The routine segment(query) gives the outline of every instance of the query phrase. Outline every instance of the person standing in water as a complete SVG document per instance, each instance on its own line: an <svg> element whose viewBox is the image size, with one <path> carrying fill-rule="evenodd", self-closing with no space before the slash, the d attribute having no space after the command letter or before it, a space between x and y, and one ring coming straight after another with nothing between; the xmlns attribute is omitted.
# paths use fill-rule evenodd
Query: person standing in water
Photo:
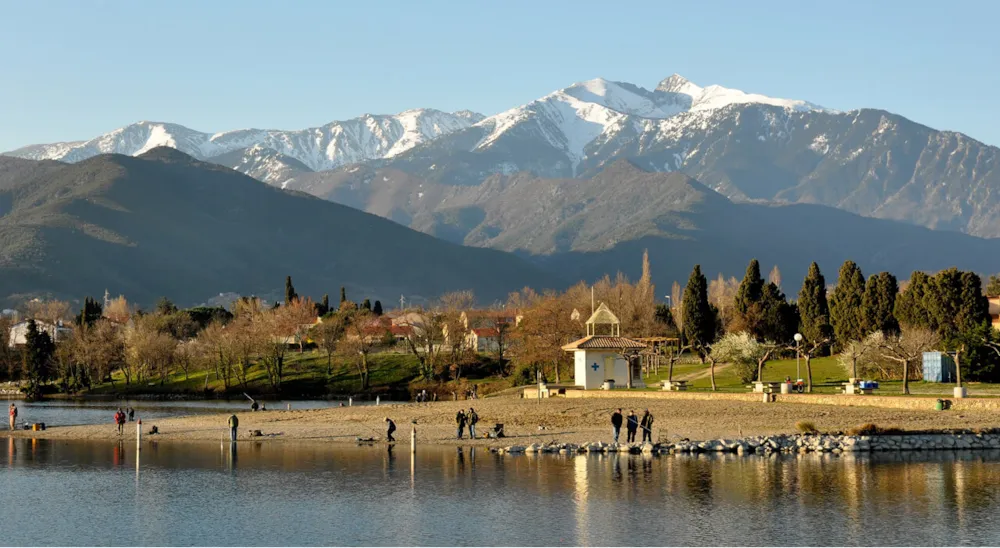
<svg viewBox="0 0 1000 548"><path fill-rule="evenodd" d="M385 421L387 424L387 442L395 442L395 439L393 438L393 434L396 429L394 422L390 418L386 417Z"/></svg>
<svg viewBox="0 0 1000 548"><path fill-rule="evenodd" d="M11 403L9 407L9 426L11 431L15 430L16 426L16 421L18 414L18 410L15 404Z"/></svg>
<svg viewBox="0 0 1000 548"><path fill-rule="evenodd" d="M238 417L234 414L228 418L228 424L230 428L230 432L231 442L237 441L237 429L239 424Z"/></svg>

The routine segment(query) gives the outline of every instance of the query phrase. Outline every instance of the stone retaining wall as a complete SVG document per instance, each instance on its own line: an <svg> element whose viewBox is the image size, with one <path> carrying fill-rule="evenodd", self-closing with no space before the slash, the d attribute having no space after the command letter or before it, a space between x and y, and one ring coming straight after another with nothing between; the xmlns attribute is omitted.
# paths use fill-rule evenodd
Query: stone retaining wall
<svg viewBox="0 0 1000 548"><path fill-rule="evenodd" d="M650 444L621 444L597 442L580 445L551 443L525 446L512 446L492 450L502 454L545 453L643 453L647 454L704 453L768 454L781 453L848 453L902 451L963 450L1000 450L1000 432L966 432L910 433L891 435L793 434L789 435L761 436L730 440L726 439L702 441L692 441L686 440L674 443Z"/></svg>

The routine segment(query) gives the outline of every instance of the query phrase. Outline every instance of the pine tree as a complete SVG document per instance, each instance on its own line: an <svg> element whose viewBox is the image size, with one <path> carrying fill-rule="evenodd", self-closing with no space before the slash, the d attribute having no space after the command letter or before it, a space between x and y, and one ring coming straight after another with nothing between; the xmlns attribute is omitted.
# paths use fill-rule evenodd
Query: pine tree
<svg viewBox="0 0 1000 548"><path fill-rule="evenodd" d="M378 300L376 300L373 307L373 311L374 315L378 316L382 316L383 314L383 308L381 302Z"/></svg>
<svg viewBox="0 0 1000 548"><path fill-rule="evenodd" d="M954 267L940 272L930 279L929 290L924 296L924 305L930 317L930 328L938 333L944 343L952 348L965 332L971 331L988 320L988 300L981 292L981 279L975 273L960 271Z"/></svg>
<svg viewBox="0 0 1000 548"><path fill-rule="evenodd" d="M833 292L830 304L830 322L833 327L838 346L851 341L860 340L864 337L862 309L862 301L864 293L865 281L862 271L854 262L847 260L842 266L839 273L837 285Z"/></svg>
<svg viewBox="0 0 1000 548"><path fill-rule="evenodd" d="M1000 275L990 275L986 286L985 291L987 297L996 297L1000 296Z"/></svg>
<svg viewBox="0 0 1000 548"><path fill-rule="evenodd" d="M894 315L900 324L907 327L932 329L932 322L931 315L926 306L927 297L932 292L930 276L922 272L916 271L912 273L907 289L901 293L896 300L894 308Z"/></svg>
<svg viewBox="0 0 1000 548"><path fill-rule="evenodd" d="M764 282L761 276L759 263L757 259L752 259L747 267L745 275L736 293L733 304L736 317L743 320L744 327L749 327L753 322L748 320L753 310L754 304L759 304L763 296Z"/></svg>
<svg viewBox="0 0 1000 548"><path fill-rule="evenodd" d="M716 321L708 302L707 287L707 280L700 270L700 265L695 265L684 291L682 307L683 325L683 333L688 343L697 348L700 354L704 356L707 346L714 342L716 331Z"/></svg>
<svg viewBox="0 0 1000 548"><path fill-rule="evenodd" d="M800 332L807 341L817 343L823 340L833 338L833 329L830 323L830 312L826 292L826 283L817 263L813 262L810 266L807 275L804 280L799 294L797 303L800 320Z"/></svg>
<svg viewBox="0 0 1000 548"><path fill-rule="evenodd" d="M298 297L293 285L291 276L287 276L285 286L285 301L284 301L286 305L293 303Z"/></svg>

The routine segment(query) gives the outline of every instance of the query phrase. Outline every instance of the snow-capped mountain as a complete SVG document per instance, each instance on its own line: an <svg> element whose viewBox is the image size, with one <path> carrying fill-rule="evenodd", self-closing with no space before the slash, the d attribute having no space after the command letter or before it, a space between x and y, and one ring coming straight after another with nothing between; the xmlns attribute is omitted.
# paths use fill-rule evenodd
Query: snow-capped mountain
<svg viewBox="0 0 1000 548"><path fill-rule="evenodd" d="M110 153L137 155L159 146L168 146L204 160L257 146L272 150L300 162L313 171L333 169L345 164L392 157L426 141L470 126L481 119L481 115L465 111L452 114L430 109L414 109L395 115L364 115L350 120L334 122L318 127L294 131L247 129L212 134L193 130L177 124L143 121L121 128L87 141L28 146L6 154L31 159L48 159L76 162L99 154Z"/></svg>

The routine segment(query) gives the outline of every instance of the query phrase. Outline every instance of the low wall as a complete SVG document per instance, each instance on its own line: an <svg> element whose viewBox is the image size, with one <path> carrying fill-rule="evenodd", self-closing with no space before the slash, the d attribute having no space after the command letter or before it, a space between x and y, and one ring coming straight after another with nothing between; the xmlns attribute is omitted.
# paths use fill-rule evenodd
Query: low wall
<svg viewBox="0 0 1000 548"><path fill-rule="evenodd" d="M934 396L892 396L829 394L770 394L771 401L777 403L789 403L869 407L917 410L933 410L938 399L947 399L952 402L952 410L1000 410L1000 398L971 398L957 399ZM697 400L762 401L765 394L755 393L660 391L636 390L594 390L568 389L557 397L575 398L631 398ZM537 388L524 388L524 398L537 398Z"/></svg>

